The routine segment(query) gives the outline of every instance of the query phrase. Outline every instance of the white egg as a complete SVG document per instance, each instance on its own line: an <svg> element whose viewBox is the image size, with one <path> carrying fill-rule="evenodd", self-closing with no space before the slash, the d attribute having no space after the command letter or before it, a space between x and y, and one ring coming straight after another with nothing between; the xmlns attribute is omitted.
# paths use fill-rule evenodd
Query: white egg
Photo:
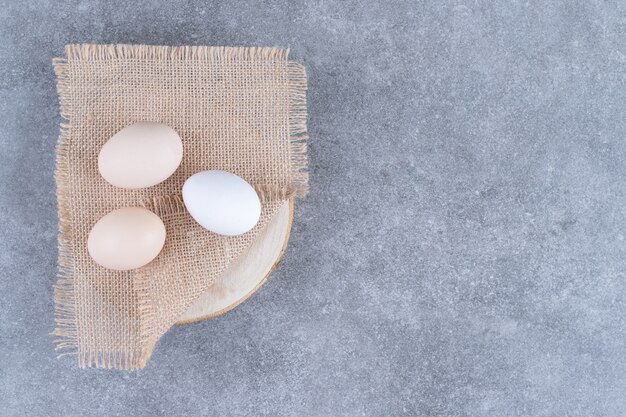
<svg viewBox="0 0 626 417"><path fill-rule="evenodd" d="M98 157L98 168L101 175L112 185L123 188L134 189L153 186L165 180L173 174L181 163L183 154L183 147L181 139L175 130L166 125L153 122L139 122L124 128L111 137L103 146Z"/></svg>
<svg viewBox="0 0 626 417"><path fill-rule="evenodd" d="M126 270L138 268L152 261L161 251L165 241L166 230L162 221L157 215L146 209L139 207L126 207L111 212L104 216L94 225L89 234L87 244L89 254L95 262L108 269L121 270Z"/></svg>
<svg viewBox="0 0 626 417"><path fill-rule="evenodd" d="M247 232L253 228L259 220L261 212L261 204L258 196L253 187L241 177L229 172L215 170L199 172L188 178L184 184L182 192L185 206L195 221L208 230L220 234L230 236L239 235Z"/></svg>

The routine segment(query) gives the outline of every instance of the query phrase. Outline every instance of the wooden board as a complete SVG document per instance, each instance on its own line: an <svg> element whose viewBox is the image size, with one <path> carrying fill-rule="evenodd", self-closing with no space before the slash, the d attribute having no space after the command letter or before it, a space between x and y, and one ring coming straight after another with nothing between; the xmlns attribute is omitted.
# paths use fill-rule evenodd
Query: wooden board
<svg viewBox="0 0 626 417"><path fill-rule="evenodd" d="M218 316L231 310L251 296L267 279L280 260L286 248L290 233L293 215L293 198L283 204L276 215L243 255L237 259L229 268L180 318L176 324L187 324Z"/></svg>

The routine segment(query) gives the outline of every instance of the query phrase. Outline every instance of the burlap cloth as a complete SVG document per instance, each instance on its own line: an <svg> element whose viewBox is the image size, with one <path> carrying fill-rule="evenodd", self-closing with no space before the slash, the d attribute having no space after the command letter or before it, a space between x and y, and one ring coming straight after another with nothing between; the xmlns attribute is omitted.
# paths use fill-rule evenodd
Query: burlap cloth
<svg viewBox="0 0 626 417"><path fill-rule="evenodd" d="M288 50L271 48L181 47L131 45L68 45L65 50L66 57L54 59L61 113L63 119L58 146L56 175L59 218L59 277L55 288L57 349L63 354L77 354L79 367L92 366L130 370L145 367L157 341L214 281L246 248L269 221L286 198L307 193L306 150L306 76L303 66L288 60ZM183 139L184 155L181 165L174 175L158 186L137 190L125 190L109 185L97 172L97 156L102 145L121 128L138 121L161 122L174 128ZM195 172L218 168L236 173L252 184L262 198L261 222L251 231L238 237L219 236L200 227L185 210L180 195L184 181ZM124 206L144 206L159 215L166 225L167 237L163 250L151 264L133 271L117 272L101 268L89 256L86 243L89 231L96 221L108 212Z"/></svg>

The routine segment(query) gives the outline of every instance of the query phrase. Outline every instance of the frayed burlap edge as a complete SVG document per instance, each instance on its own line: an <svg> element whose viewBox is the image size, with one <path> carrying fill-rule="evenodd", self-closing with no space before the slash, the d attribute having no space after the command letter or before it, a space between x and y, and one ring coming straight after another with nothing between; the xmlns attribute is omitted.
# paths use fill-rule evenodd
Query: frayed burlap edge
<svg viewBox="0 0 626 417"><path fill-rule="evenodd" d="M69 201L68 148L70 138L72 105L68 61L73 59L92 60L131 59L228 61L233 60L288 60L289 49L261 47L160 46L144 45L80 45L74 44L65 46L65 58L53 58L53 65L57 80L57 90L62 121L56 151L55 179L57 188L57 201L59 218L58 253L58 266L57 280L54 286L55 314L56 327L53 332L55 348L59 353L58 358L67 355L77 355L78 365L82 368L90 366L134 370L144 368L157 340L149 340L149 331L153 325L154 314L148 294L147 282L136 282L136 289L138 293L140 314L144 315L147 324L140 330L143 349L131 352L79 351L74 276L74 266L72 240L72 230L69 218ZM287 61L289 87L289 146L293 175L291 187L287 190L257 189L262 200L294 196L303 196L308 193L307 148L308 135L306 126L307 118L306 96L307 78L304 66L295 62ZM182 202L178 196L165 203L179 210Z"/></svg>
<svg viewBox="0 0 626 417"><path fill-rule="evenodd" d="M306 101L307 79L306 72L304 66L291 60L288 64L289 96L289 128L290 160L294 175L292 182L293 189L288 193L298 196L305 196L308 192L308 171L307 148L308 137L307 130L307 105ZM289 198L290 196L279 196L282 198Z"/></svg>
<svg viewBox="0 0 626 417"><path fill-rule="evenodd" d="M215 46L169 46L147 45L117 44L70 44L65 47L64 52L68 60L74 59L92 61L123 59L168 60L201 60L205 61L236 60L288 60L289 49L266 47L237 47Z"/></svg>

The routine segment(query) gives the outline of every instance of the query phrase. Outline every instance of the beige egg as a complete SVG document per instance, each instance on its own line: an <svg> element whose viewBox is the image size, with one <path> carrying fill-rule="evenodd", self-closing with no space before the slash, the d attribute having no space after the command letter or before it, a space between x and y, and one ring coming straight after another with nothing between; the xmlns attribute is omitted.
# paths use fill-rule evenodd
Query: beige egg
<svg viewBox="0 0 626 417"><path fill-rule="evenodd" d="M112 185L123 188L132 189L143 188L153 186L165 180L173 174L181 163L183 154L183 147L181 139L175 130L166 125L153 122L139 122L124 128L111 137L102 147L98 157L98 168L101 175Z"/></svg>
<svg viewBox="0 0 626 417"><path fill-rule="evenodd" d="M106 268L116 270L128 270L138 268L151 262L161 251L165 241L166 229L161 219L154 213L146 209L138 207L127 207L110 212L99 220L90 231L88 238L88 252L95 262Z"/></svg>

